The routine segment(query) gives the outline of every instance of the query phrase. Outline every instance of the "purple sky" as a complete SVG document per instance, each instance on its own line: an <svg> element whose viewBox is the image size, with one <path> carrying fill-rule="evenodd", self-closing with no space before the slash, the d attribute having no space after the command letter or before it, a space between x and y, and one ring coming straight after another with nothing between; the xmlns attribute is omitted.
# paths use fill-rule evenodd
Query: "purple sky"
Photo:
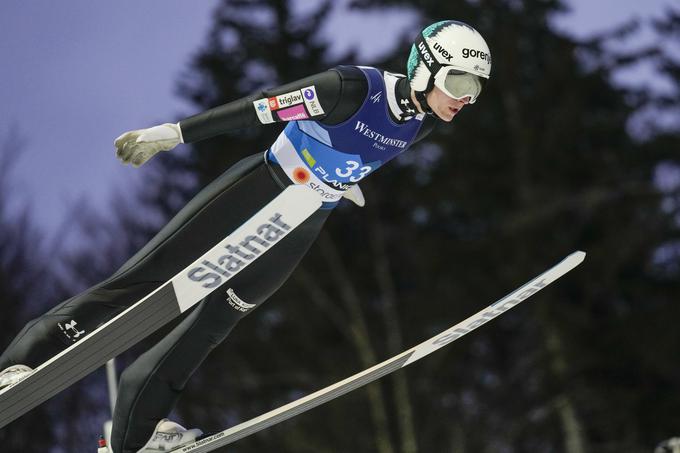
<svg viewBox="0 0 680 453"><path fill-rule="evenodd" d="M0 60L3 64L0 92L0 141L14 124L27 144L13 175L12 198L18 203L29 203L36 220L47 236L66 220L64 211L77 200L86 200L104 213L114 187L121 194L128 182L143 177L144 167L136 169L118 164L112 146L113 139L126 130L147 127L196 112L174 95L174 87L180 73L186 69L191 55L202 44L209 25L209 17L219 0L158 0L102 2L70 0L66 2L31 2L11 1L4 5L0 20ZM645 18L661 13L670 0L570 0L574 11L557 21L558 27L578 36L609 28L634 16ZM389 41L376 35L384 33L386 19L395 37L408 29L413 16L397 11L387 17L374 17L339 11L327 28L339 37L335 47L338 52L364 42L385 42L382 47L361 48L360 55L368 57L389 50ZM644 81L650 75L641 72L627 76L630 82ZM343 35L342 30L353 29L351 36ZM643 33L640 39L649 39L650 33Z"/></svg>

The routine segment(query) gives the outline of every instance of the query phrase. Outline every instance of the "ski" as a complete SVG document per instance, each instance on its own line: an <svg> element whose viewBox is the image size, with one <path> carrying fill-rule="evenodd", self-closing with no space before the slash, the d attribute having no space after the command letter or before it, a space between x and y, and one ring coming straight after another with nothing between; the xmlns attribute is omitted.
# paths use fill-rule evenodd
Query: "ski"
<svg viewBox="0 0 680 453"><path fill-rule="evenodd" d="M37 367L34 372L18 383L0 391L0 424L1 428L103 365L193 306L205 297L222 286L231 278L272 247L321 207L321 197L311 189L301 184L288 187L274 199L224 239L171 279L136 303L54 357Z"/></svg>
<svg viewBox="0 0 680 453"><path fill-rule="evenodd" d="M394 357L332 385L254 418L217 433L202 438L194 442L172 450L173 453L203 453L212 451L286 420L365 385L406 366L424 357L467 334L522 302L579 265L585 259L585 252L577 251L568 256L556 265L481 311L422 343Z"/></svg>

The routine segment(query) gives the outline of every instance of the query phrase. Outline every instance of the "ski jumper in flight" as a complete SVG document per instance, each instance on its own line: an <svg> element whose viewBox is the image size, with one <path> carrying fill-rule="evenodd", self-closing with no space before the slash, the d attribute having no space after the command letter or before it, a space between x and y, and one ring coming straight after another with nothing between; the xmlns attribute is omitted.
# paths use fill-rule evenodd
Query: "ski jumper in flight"
<svg viewBox="0 0 680 453"><path fill-rule="evenodd" d="M287 125L270 148L240 160L196 195L167 225L113 275L28 323L0 357L0 388L18 382L40 365L159 287L236 228L292 184L305 184L319 194L324 205L271 249L192 309L173 330L131 364L122 374L114 414L110 449L116 453L168 451L193 440L202 433L198 429L187 430L167 419L188 380L213 348L223 341L238 321L268 299L287 279L312 244L330 213L344 196L361 206L365 202L357 183L428 134L438 122L449 122L467 105L475 102L491 72L491 56L486 42L474 28L457 21L441 21L426 27L418 36L411 49L406 76L363 66L342 66L225 104L181 121L124 133L115 142L118 158L138 167L160 151L167 151L182 143L192 143L231 131L285 121ZM194 277L209 284L216 276L208 268ZM236 253L247 254L245 247Z"/></svg>

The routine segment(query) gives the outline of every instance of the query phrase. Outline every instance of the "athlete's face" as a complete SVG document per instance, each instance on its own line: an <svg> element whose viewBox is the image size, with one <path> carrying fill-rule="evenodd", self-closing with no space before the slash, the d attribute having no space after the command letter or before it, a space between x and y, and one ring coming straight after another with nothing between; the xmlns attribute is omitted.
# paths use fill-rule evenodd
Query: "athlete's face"
<svg viewBox="0 0 680 453"><path fill-rule="evenodd" d="M469 96L463 98L459 100L450 97L437 87L436 86L425 96L430 107L435 114L444 121L449 122L455 117L470 100Z"/></svg>

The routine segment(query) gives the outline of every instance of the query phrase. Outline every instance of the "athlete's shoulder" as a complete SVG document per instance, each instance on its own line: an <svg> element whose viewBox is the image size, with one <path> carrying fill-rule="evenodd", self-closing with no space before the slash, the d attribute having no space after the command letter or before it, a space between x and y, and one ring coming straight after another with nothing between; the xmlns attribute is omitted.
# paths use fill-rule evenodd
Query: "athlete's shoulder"
<svg viewBox="0 0 680 453"><path fill-rule="evenodd" d="M332 67L331 71L335 72L340 77L340 97L339 101L334 109L334 115L325 122L328 124L337 124L344 121L352 116L362 105L368 93L369 87L368 81L362 70L358 66L344 65Z"/></svg>
<svg viewBox="0 0 680 453"><path fill-rule="evenodd" d="M380 68L370 66L340 65L330 69L339 75L344 89L349 88L346 92L347 93L368 95L368 82L371 72L375 74L379 74L380 78L384 79L386 83L390 81L392 82L405 77L404 75L384 70Z"/></svg>
<svg viewBox="0 0 680 453"><path fill-rule="evenodd" d="M339 65L330 69L338 73L342 81L349 82L366 82L366 76L362 70L358 66L350 65Z"/></svg>
<svg viewBox="0 0 680 453"><path fill-rule="evenodd" d="M377 67L361 65L362 66L348 65L340 65L330 69L337 72L338 72L343 79L350 80L359 80L367 78L366 71L371 70L379 72L382 76L391 76L399 78L407 77L403 74L387 71Z"/></svg>

